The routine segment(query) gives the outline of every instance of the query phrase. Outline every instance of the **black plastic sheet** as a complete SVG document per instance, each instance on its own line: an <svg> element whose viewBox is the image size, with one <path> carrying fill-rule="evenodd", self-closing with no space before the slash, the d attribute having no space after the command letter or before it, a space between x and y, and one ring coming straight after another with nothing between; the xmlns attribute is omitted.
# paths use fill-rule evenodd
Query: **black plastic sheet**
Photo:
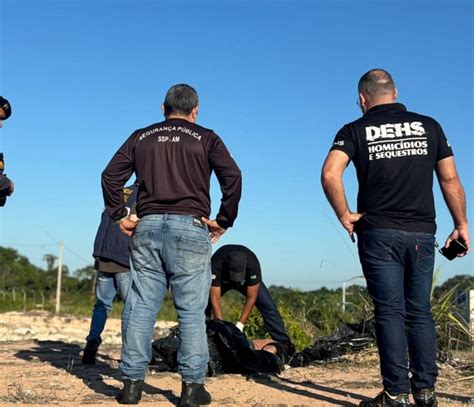
<svg viewBox="0 0 474 407"><path fill-rule="evenodd" d="M302 367L317 364L325 363L337 360L341 356L346 354L358 352L375 344L375 327L373 319L359 323L353 324L345 324L339 327L333 335L319 338L315 341L313 345L294 355L288 364L293 367Z"/></svg>

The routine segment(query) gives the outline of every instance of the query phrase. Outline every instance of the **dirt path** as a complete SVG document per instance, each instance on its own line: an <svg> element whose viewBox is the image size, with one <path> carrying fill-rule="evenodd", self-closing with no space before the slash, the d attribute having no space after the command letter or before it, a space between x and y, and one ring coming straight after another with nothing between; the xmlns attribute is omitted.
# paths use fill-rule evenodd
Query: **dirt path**
<svg viewBox="0 0 474 407"><path fill-rule="evenodd" d="M118 368L119 348L116 344L101 347L98 364L94 366L85 366L80 363L82 344L61 341L28 340L11 342L0 342L0 406L34 404L65 406L94 405L107 406L118 405L114 397L121 386ZM356 406L360 400L377 393L380 385L377 359L373 353L362 358L353 358L344 362L307 368L288 369L279 376L262 376L246 377L238 375L226 375L208 379L206 385L213 397L213 406L223 405L256 406L278 405L319 406ZM177 404L180 388L180 377L173 373L161 373L147 377L145 390L141 405L173 406ZM450 367L445 366L441 368L438 386L441 392L441 406L452 406L466 404L473 395L473 382ZM468 363L473 363L474 355L464 356ZM0 315L0 327L2 324L2 315Z"/></svg>

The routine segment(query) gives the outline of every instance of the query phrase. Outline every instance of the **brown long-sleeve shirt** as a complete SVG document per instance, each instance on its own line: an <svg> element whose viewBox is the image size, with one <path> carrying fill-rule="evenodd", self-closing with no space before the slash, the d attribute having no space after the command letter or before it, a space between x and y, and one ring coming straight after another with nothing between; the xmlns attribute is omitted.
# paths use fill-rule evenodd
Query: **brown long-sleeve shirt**
<svg viewBox="0 0 474 407"><path fill-rule="evenodd" d="M185 120L173 118L135 131L118 150L102 174L102 186L106 210L112 219L117 220L126 215L126 211L123 200L123 187L132 174L136 173L138 185L137 214L139 218L152 214L183 214L209 217L211 212L210 201L210 178L213 170L221 186L222 198L220 209L216 219L219 224L225 228L232 226L237 215L242 183L241 172L222 141L213 131Z"/></svg>

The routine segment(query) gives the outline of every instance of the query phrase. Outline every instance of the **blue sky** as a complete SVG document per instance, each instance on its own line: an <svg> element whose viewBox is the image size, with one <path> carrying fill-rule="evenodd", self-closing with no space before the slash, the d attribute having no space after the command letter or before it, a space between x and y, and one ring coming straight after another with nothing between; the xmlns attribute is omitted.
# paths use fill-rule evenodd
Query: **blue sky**
<svg viewBox="0 0 474 407"><path fill-rule="evenodd" d="M16 192L0 212L0 245L14 247L41 267L44 253L57 253L56 242L65 241L65 262L72 271L90 264L93 241L103 206L99 177L112 155L134 129L162 120L160 105L169 86L183 82L193 85L201 96L199 123L214 130L222 137L244 173L244 189L239 218L220 243L244 243L258 254L263 267L264 282L310 290L319 286L338 287L345 280L361 274L355 248L338 223L324 197L319 181L320 168L337 129L361 115L355 103L358 77L371 68L381 67L391 71L399 90L399 100L411 110L435 117L442 125L454 149L459 171L470 203L473 196L473 73L473 3L469 1L183 1L52 1L2 0L0 7L0 94L11 99L13 115L0 130L0 150L5 153L8 174L16 183ZM443 268L442 281L455 274L472 272L472 256L449 263L438 256L437 263ZM443 242L452 228L450 216L435 186L438 215L438 240ZM357 187L352 165L345 176L348 197L354 209ZM218 184L213 182L214 215L220 200Z"/></svg>

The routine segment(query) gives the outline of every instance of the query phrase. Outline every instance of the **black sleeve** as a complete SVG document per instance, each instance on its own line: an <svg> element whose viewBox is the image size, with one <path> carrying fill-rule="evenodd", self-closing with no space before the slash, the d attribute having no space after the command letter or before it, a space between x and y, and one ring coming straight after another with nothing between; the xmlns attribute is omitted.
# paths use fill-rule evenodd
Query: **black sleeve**
<svg viewBox="0 0 474 407"><path fill-rule="evenodd" d="M454 155L451 147L450 144L447 139L441 126L437 122L437 127L438 147L436 161L439 161L443 159Z"/></svg>
<svg viewBox="0 0 474 407"><path fill-rule="evenodd" d="M247 256L246 284L248 286L254 286L262 281L262 277L260 264L257 257L253 252L249 250Z"/></svg>
<svg viewBox="0 0 474 407"><path fill-rule="evenodd" d="M333 144L330 151L335 150L339 150L344 152L348 155L350 159L353 159L355 152L355 145L352 134L350 130L347 125L340 129L335 138Z"/></svg>
<svg viewBox="0 0 474 407"><path fill-rule="evenodd" d="M231 156L221 139L217 135L212 134L213 139L211 141L208 154L209 161L211 169L215 172L221 188L222 196L219 212L216 219L220 226L227 228L232 226L237 216L238 210L238 205L241 197L242 181L241 172L234 160Z"/></svg>
<svg viewBox="0 0 474 407"><path fill-rule="evenodd" d="M220 254L218 249L218 251L212 256L211 260L212 276L211 286L216 287L220 287L221 285L222 273L225 257Z"/></svg>
<svg viewBox="0 0 474 407"><path fill-rule="evenodd" d="M133 133L114 155L102 174L102 188L105 205L108 214L114 221L118 220L127 215L127 211L125 207L125 203L123 197L123 187L134 171L134 157L135 133Z"/></svg>
<svg viewBox="0 0 474 407"><path fill-rule="evenodd" d="M10 179L6 176L2 174L0 176L0 197L3 197L1 198L8 196L10 192L11 183Z"/></svg>

